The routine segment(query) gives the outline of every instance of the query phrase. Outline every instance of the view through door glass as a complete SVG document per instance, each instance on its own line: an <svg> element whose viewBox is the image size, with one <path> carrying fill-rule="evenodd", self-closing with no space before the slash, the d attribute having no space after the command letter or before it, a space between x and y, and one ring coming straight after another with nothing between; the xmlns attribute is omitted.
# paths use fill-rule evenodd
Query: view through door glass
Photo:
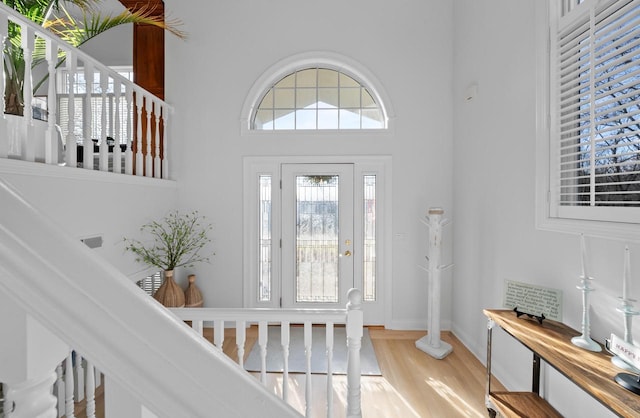
<svg viewBox="0 0 640 418"><path fill-rule="evenodd" d="M346 303L346 292L353 284L353 164L282 164L282 214L283 239L282 248L282 283L283 307L322 306L332 305L341 306Z"/></svg>

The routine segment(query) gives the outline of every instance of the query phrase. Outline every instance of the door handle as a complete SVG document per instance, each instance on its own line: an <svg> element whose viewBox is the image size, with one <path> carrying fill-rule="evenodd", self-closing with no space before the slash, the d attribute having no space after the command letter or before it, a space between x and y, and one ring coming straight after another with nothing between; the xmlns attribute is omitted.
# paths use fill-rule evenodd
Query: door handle
<svg viewBox="0 0 640 418"><path fill-rule="evenodd" d="M352 255L351 251L350 250L347 250L344 252L344 256L348 257Z"/></svg>

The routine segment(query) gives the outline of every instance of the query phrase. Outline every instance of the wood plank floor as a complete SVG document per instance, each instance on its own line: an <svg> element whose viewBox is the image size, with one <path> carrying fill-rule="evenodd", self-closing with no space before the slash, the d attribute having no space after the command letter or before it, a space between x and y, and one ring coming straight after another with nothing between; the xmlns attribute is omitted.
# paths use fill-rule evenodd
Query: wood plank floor
<svg viewBox="0 0 640 418"><path fill-rule="evenodd" d="M362 410L364 418L485 418L487 414L484 398L485 392L486 369L450 332L442 332L442 339L453 346L453 352L440 361L415 348L415 341L426 334L422 331L394 331L376 327L368 328L383 376L362 376ZM313 401L312 413L314 417L326 417L326 375L312 375ZM305 374L290 374L289 379L290 396L289 403L304 415ZM334 376L334 418L345 417L346 376ZM267 389L281 396L282 374L268 373ZM246 358L257 338L257 327L251 327L247 332ZM224 352L237 361L237 351L234 343L227 343ZM102 398L97 398L99 418L103 418ZM493 379L492 390L504 390L500 383ZM235 341L234 330L227 330L225 338ZM205 329L205 338L212 340L212 331ZM84 411L79 411L76 417L85 418Z"/></svg>

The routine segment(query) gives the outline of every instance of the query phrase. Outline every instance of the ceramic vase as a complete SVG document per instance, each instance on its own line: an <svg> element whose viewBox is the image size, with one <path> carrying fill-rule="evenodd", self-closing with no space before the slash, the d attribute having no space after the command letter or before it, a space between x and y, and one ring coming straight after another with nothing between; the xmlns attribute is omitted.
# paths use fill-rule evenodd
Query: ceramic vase
<svg viewBox="0 0 640 418"><path fill-rule="evenodd" d="M189 283L187 288L184 293L185 295L185 307L203 307L203 298L201 292L195 284L196 275L192 274L188 276L188 281Z"/></svg>

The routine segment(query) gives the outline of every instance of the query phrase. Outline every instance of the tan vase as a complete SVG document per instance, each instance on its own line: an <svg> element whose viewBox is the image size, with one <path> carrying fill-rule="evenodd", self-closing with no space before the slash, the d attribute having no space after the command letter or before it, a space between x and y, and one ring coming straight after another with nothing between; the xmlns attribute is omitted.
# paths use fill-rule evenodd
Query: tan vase
<svg viewBox="0 0 640 418"><path fill-rule="evenodd" d="M165 279L161 286L157 290L153 297L165 307L185 307L185 300L184 293L174 280L174 273L172 269L168 271L164 271L164 275Z"/></svg>
<svg viewBox="0 0 640 418"><path fill-rule="evenodd" d="M184 293L185 297L185 307L203 307L203 298L201 292L195 284L196 275L192 274L187 277L189 282L189 283L187 288Z"/></svg>

